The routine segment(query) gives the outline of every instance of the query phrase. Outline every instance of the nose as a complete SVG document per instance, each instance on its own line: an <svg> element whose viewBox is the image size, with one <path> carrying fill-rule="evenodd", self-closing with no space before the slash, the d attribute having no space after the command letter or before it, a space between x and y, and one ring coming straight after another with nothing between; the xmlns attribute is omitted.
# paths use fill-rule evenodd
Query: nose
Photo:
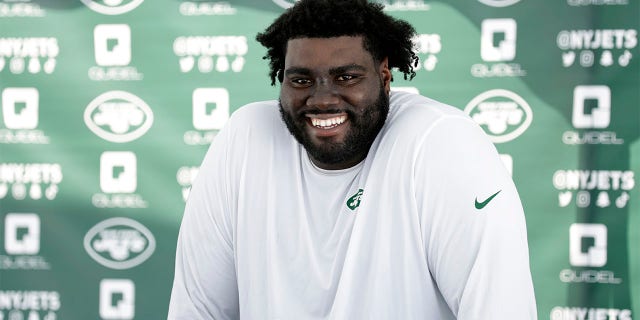
<svg viewBox="0 0 640 320"><path fill-rule="evenodd" d="M320 109L326 110L336 106L339 104L339 97L334 87L327 81L317 81L313 89L306 102L307 106L314 107Z"/></svg>

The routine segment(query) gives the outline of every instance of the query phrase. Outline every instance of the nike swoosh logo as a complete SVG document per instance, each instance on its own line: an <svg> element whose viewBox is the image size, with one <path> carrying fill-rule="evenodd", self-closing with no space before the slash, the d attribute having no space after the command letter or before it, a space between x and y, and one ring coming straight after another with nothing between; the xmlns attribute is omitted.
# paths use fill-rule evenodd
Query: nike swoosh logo
<svg viewBox="0 0 640 320"><path fill-rule="evenodd" d="M499 191L495 193L485 200L481 202L480 203L477 198L476 196L475 203L475 208L478 209L482 209L495 197L502 191L500 189Z"/></svg>

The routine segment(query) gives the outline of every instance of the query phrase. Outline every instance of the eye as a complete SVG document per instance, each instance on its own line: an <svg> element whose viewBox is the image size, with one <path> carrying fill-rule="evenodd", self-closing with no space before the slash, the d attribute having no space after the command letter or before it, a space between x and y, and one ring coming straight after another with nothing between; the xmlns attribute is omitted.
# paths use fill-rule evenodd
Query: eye
<svg viewBox="0 0 640 320"><path fill-rule="evenodd" d="M336 79L339 81L348 81L352 80L357 79L358 76L357 75L349 74L342 74L344 75L339 75Z"/></svg>
<svg viewBox="0 0 640 320"><path fill-rule="evenodd" d="M311 85L312 83L312 81L310 79L306 78L292 78L290 81L293 86L298 87L306 87Z"/></svg>

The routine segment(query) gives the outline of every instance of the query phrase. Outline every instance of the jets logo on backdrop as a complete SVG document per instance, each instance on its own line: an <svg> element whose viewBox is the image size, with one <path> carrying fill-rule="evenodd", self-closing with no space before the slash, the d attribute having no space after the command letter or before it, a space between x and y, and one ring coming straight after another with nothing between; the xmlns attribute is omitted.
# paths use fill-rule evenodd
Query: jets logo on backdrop
<svg viewBox="0 0 640 320"><path fill-rule="evenodd" d="M183 1L179 7L179 11L181 15L188 16L211 16L234 15L237 13L237 9L227 2L217 2Z"/></svg>
<svg viewBox="0 0 640 320"><path fill-rule="evenodd" d="M142 136L149 130L153 123L153 114L150 107L140 98L130 93L123 91L110 91L100 95L90 102L84 113L84 119L85 123L90 130L101 138L111 142L122 143L132 141Z"/></svg>
<svg viewBox="0 0 640 320"><path fill-rule="evenodd" d="M154 236L145 226L136 221L126 218L112 218L103 221L91 228L84 237L84 247L86 251L95 261L108 268L120 270L129 269L141 264L145 261L153 254L156 245Z"/></svg>
<svg viewBox="0 0 640 320"><path fill-rule="evenodd" d="M633 171L609 170L557 170L553 176L553 184L556 189L560 191L558 197L558 203L560 207L566 207L575 201L576 206L580 208L586 208L594 204L598 207L603 208L614 206L621 209L626 207L630 198L630 192L635 186L635 179ZM596 197L592 200L592 196Z"/></svg>
<svg viewBox="0 0 640 320"><path fill-rule="evenodd" d="M0 289L0 320L56 320L60 318L57 312L62 306L60 293L56 291L36 290L31 291L19 290L4 290Z"/></svg>
<svg viewBox="0 0 640 320"><path fill-rule="evenodd" d="M16 200L23 200L27 199L34 200L39 200L43 199L52 200L56 198L59 190L58 186L61 182L63 178L62 170L60 164L56 163L0 163L0 200L10 197Z"/></svg>
<svg viewBox="0 0 640 320"><path fill-rule="evenodd" d="M4 88L1 94L1 105L2 122L4 125L4 129L0 127L0 144L5 143L14 144L12 143L31 144L48 144L50 140L48 136L45 135L43 131L37 129L39 122L39 91L35 88Z"/></svg>
<svg viewBox="0 0 640 320"><path fill-rule="evenodd" d="M23 0L19 1L11 0L0 0L0 18L7 17L31 17L38 18L46 16L46 11L38 4L31 0Z"/></svg>
<svg viewBox="0 0 640 320"><path fill-rule="evenodd" d="M601 269L607 264L607 228L604 224L584 223L575 223L570 226L569 235L569 261L571 266L580 269L565 269L561 270L559 277L562 282L569 283L590 283L619 284L623 280L616 278L613 271ZM599 268L597 269L585 269L587 268Z"/></svg>
<svg viewBox="0 0 640 320"><path fill-rule="evenodd" d="M611 99L611 90L608 86L602 85L582 85L574 87L573 96L572 121L573 127L578 130L569 130L563 133L562 139L564 143L569 145L590 144L620 144L625 143L623 139L617 137L617 133L613 131L603 130L609 127L611 123L611 114L612 110Z"/></svg>
<svg viewBox="0 0 640 320"><path fill-rule="evenodd" d="M202 73L221 72L219 73L232 72L237 73L243 70L245 63L245 56L248 51L247 37L243 36L182 36L175 39L173 46L174 53L179 59L179 68L181 72L185 73L197 70Z"/></svg>
<svg viewBox="0 0 640 320"><path fill-rule="evenodd" d="M90 79L96 81L103 81L112 80L116 81L143 80L143 75L134 67L129 65L132 59L132 40L130 27L126 24L101 24L94 27L94 53L96 66L90 68L88 74Z"/></svg>
<svg viewBox="0 0 640 320"><path fill-rule="evenodd" d="M224 88L198 88L193 91L192 98L192 123L195 130L186 131L183 137L185 144L192 145L209 145L213 140L219 130L223 128L230 115L230 111L229 92Z"/></svg>
<svg viewBox="0 0 640 320"><path fill-rule="evenodd" d="M139 6L144 0L81 0L83 4L84 4L92 10L99 13L106 15L117 15L129 12Z"/></svg>
<svg viewBox="0 0 640 320"><path fill-rule="evenodd" d="M128 279L104 279L100 281L99 304L99 313L101 318L105 320L129 320L134 319L135 313L135 285L133 281Z"/></svg>
<svg viewBox="0 0 640 320"><path fill-rule="evenodd" d="M42 73L50 74L54 72L57 63L56 59L60 50L57 38L49 37L42 37L22 38L14 37L4 38L0 37L0 72L7 70L13 74L22 74L26 72L33 74Z"/></svg>
<svg viewBox="0 0 640 320"><path fill-rule="evenodd" d="M532 110L526 101L518 95L510 91L502 89L493 89L485 92L475 97L468 103L464 110L475 121L481 126L488 135L492 142L497 143L501 143L511 141L515 139L526 131L531 123L533 118Z"/></svg>
<svg viewBox="0 0 640 320"><path fill-rule="evenodd" d="M147 208L147 202L143 199L141 195L135 193L137 188L137 157L133 152L123 151L107 151L102 154L100 158L100 188L103 193L98 193L93 195L92 200L93 205L99 208L111 207L126 208Z"/></svg>
<svg viewBox="0 0 640 320"><path fill-rule="evenodd" d="M510 6L514 4L519 2L521 0L477 0L480 2L486 5L494 7L505 7Z"/></svg>
<svg viewBox="0 0 640 320"><path fill-rule="evenodd" d="M441 38L439 34L419 34L412 40L416 45L416 52L418 55L420 63L417 65L416 70L424 69L426 71L433 71L436 67L438 60L437 55L442 49Z"/></svg>
<svg viewBox="0 0 640 320"><path fill-rule="evenodd" d="M627 67L633 58L632 49L636 48L638 41L637 30L633 29L583 29L581 30L563 30L559 32L556 38L556 42L559 49L562 50L561 63L566 68L579 65L586 68L595 66L610 67L616 65L623 67Z"/></svg>
<svg viewBox="0 0 640 320"><path fill-rule="evenodd" d="M512 62L516 57L517 43L517 24L515 20L510 18L502 19L486 19L482 21L481 26L480 51L481 58L485 62L472 65L471 70L472 76L481 78L488 77L519 77L527 74L518 63Z"/></svg>

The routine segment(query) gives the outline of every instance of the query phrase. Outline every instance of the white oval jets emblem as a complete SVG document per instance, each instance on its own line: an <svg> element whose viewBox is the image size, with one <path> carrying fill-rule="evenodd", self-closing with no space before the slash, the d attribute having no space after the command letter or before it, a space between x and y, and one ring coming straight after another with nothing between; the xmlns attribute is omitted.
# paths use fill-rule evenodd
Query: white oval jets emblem
<svg viewBox="0 0 640 320"><path fill-rule="evenodd" d="M119 143L130 142L140 137L146 133L152 125L153 121L153 114L151 109L142 99L130 93L123 91L110 91L100 95L90 102L84 113L84 120L88 128L97 135L102 138L109 141Z"/></svg>
<svg viewBox="0 0 640 320"><path fill-rule="evenodd" d="M89 0L81 0L84 4L92 10L102 14L109 15L117 15L125 13L130 11L134 9L141 4L145 0L105 0L101 1Z"/></svg>
<svg viewBox="0 0 640 320"><path fill-rule="evenodd" d="M109 268L121 270L134 267L144 262L151 256L155 249L155 240L152 234L145 226L134 220L126 218L118 217L105 220L97 224L88 231L84 238L84 248L91 257L100 264Z"/></svg>
<svg viewBox="0 0 640 320"><path fill-rule="evenodd" d="M494 143L501 143L513 140L525 132L531 123L533 118L532 111L530 107L525 100L518 95L510 91L502 89L493 89L485 92L475 97L468 103L464 110L472 119L480 125Z"/></svg>

